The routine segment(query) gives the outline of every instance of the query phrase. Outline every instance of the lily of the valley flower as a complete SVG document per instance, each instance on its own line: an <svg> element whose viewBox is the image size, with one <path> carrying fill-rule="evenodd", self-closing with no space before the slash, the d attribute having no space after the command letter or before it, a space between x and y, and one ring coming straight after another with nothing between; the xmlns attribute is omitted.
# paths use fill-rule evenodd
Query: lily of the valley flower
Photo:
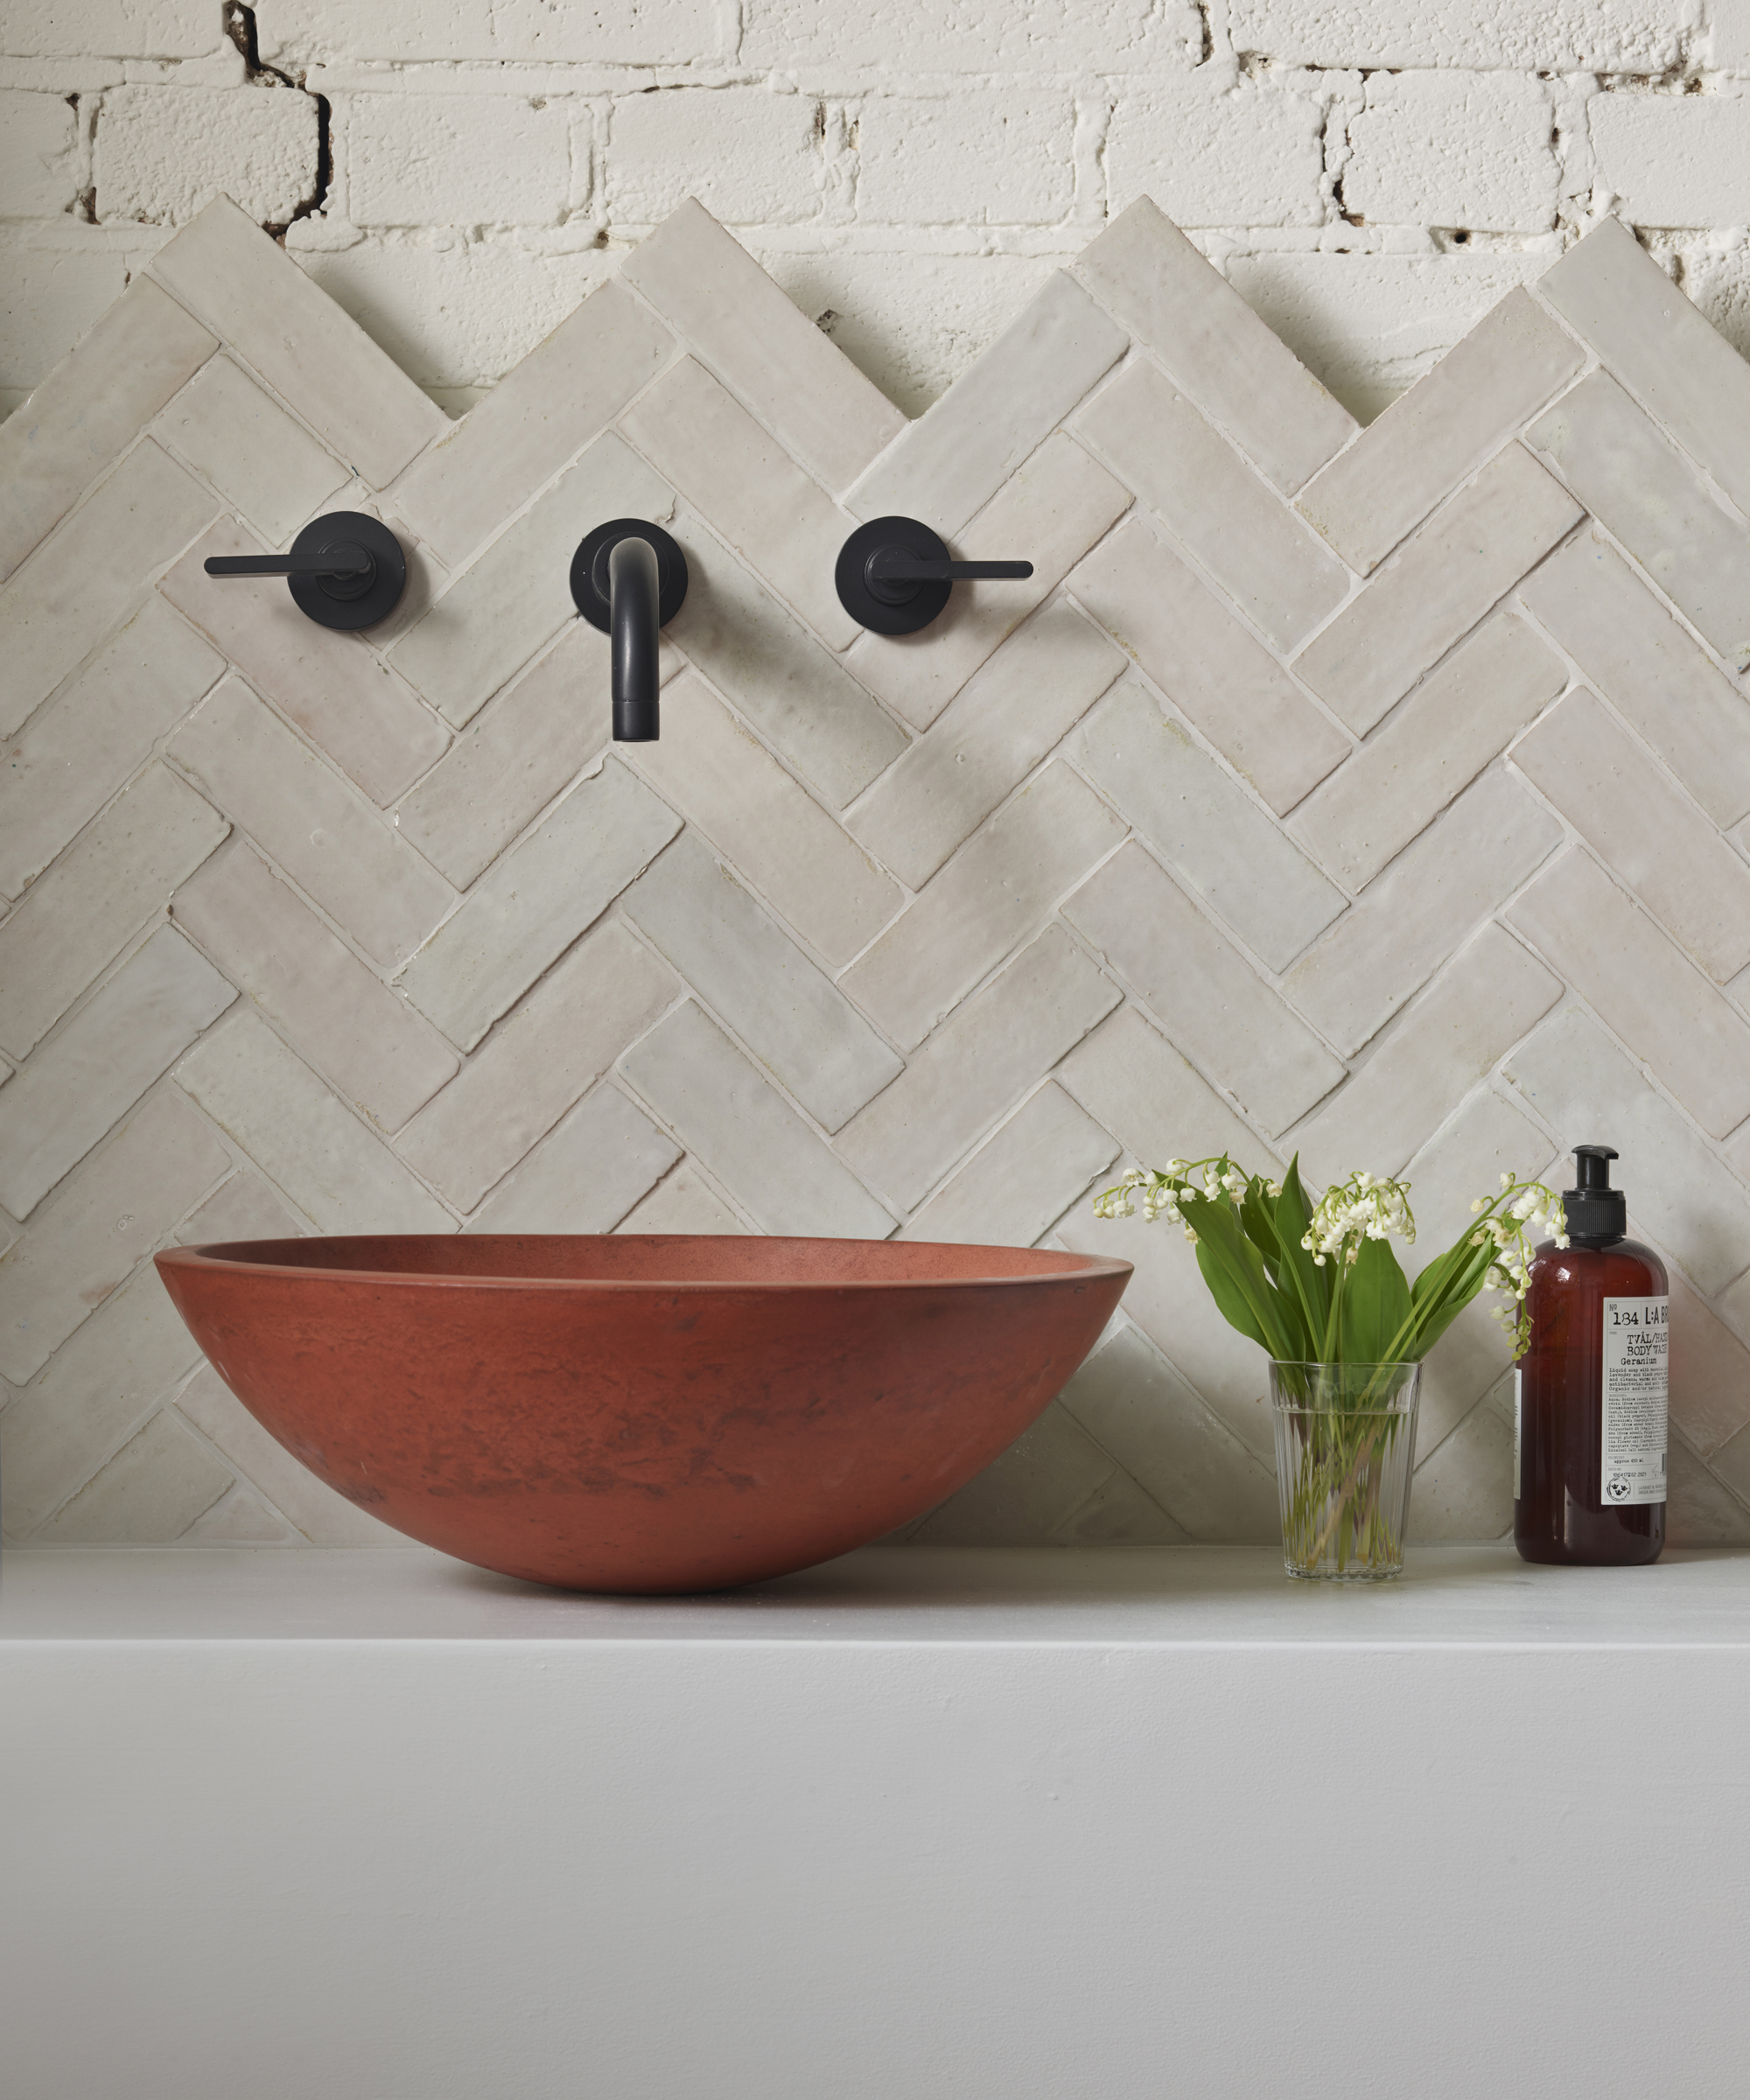
<svg viewBox="0 0 1750 2100"><path fill-rule="evenodd" d="M1161 1171L1134 1167L1095 1200L1096 1215L1110 1219L1134 1217L1138 1196L1144 1222L1164 1217L1180 1227L1193 1245L1212 1235L1216 1267L1251 1309L1237 1316L1231 1300L1222 1309L1230 1320L1256 1339L1293 1338L1309 1361L1344 1361L1346 1280L1368 1243L1418 1237L1407 1181L1358 1170L1328 1186L1309 1215L1295 1168L1287 1178L1292 1197L1284 1209L1284 1183L1244 1173L1224 1155L1194 1161L1173 1158ZM1470 1206L1475 1223L1426 1270L1411 1294L1392 1255L1384 1257L1397 1278L1398 1306L1379 1340L1392 1351L1420 1354L1480 1290L1494 1291L1507 1301L1493 1315L1508 1332L1516 1356L1530 1344L1530 1322L1524 1309L1536 1235L1548 1233L1559 1249L1568 1246L1562 1200L1546 1186L1503 1173L1497 1195ZM1296 1243L1325 1279L1295 1281L1285 1250Z"/></svg>

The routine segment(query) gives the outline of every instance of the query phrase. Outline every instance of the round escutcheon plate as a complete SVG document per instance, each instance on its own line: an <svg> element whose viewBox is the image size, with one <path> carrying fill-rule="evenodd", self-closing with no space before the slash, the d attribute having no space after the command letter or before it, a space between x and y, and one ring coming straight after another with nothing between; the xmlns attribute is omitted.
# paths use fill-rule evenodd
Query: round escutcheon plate
<svg viewBox="0 0 1750 2100"><path fill-rule="evenodd" d="M876 584L866 574L869 557L883 549L896 548L926 561L948 561L948 548L934 531L915 520L900 516L878 518L857 528L844 543L836 565L835 580L841 604L850 616L867 629L886 636L916 633L934 620L948 604L952 586L948 581Z"/></svg>
<svg viewBox="0 0 1750 2100"><path fill-rule="evenodd" d="M401 600L407 578L406 556L394 534L377 519L364 513L335 512L316 521L299 533L290 552L298 562L309 562L364 552L372 564L367 574L349 577L296 577L288 580L292 599L308 617L333 630L354 631L368 627L385 619Z"/></svg>
<svg viewBox="0 0 1750 2100"><path fill-rule="evenodd" d="M570 578L571 594L579 613L600 632L609 633L611 624L608 558L613 546L625 537L643 537L655 549L658 563L659 626L666 626L684 602L690 580L684 552L672 536L661 528L639 519L617 519L593 528L579 544L572 562Z"/></svg>

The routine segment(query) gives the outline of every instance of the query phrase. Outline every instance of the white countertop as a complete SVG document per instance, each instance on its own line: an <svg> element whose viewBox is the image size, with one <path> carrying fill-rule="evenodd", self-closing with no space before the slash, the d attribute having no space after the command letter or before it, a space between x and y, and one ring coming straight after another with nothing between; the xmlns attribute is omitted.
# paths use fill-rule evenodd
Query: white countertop
<svg viewBox="0 0 1750 2100"><path fill-rule="evenodd" d="M1132 1550L868 1549L797 1575L736 1592L675 1599L612 1599L541 1590L424 1550L13 1549L0 1557L0 1642L775 1642L1135 1647L1257 1646L1750 1648L1750 1550L1673 1550L1650 1569L1566 1570L1528 1566L1506 1545L1414 1548L1397 1583L1353 1587L1289 1582L1275 1551L1233 1547Z"/></svg>
<svg viewBox="0 0 1750 2100"><path fill-rule="evenodd" d="M1750 1852L1742 1747L1750 1738L1750 1552L1680 1551L1642 1571L1533 1569L1501 1545L1414 1549L1400 1584L1354 1589L1290 1584L1268 1550L868 1550L749 1592L676 1600L609 1600L536 1590L423 1550L12 1550L0 1560L0 2012L11 2100L1356 2100L1356 2095L1709 2100L1742 2088Z"/></svg>

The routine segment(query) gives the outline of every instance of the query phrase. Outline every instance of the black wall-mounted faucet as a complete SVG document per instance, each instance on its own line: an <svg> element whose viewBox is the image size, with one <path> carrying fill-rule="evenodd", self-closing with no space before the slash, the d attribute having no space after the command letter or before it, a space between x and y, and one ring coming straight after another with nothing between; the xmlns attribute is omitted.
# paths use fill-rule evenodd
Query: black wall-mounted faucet
<svg viewBox="0 0 1750 2100"><path fill-rule="evenodd" d="M684 602L689 578L686 559L679 545L660 527L637 519L620 519L596 528L580 542L570 568L570 590L580 615L611 638L611 682L613 739L622 741L657 740L660 735L660 634Z"/></svg>
<svg viewBox="0 0 1750 2100"><path fill-rule="evenodd" d="M1026 561L953 561L940 536L920 522L900 516L887 516L869 522L854 531L844 543L836 565L836 585L842 606L863 626L882 635L914 634L934 620L947 605L954 581L993 579L1022 580L1033 575L1032 564Z"/></svg>
<svg viewBox="0 0 1750 2100"><path fill-rule="evenodd" d="M204 564L206 573L215 578L285 577L293 600L311 619L331 629L352 632L384 620L401 599L407 578L407 557L392 531L369 514L330 513L302 528L287 556L210 557Z"/></svg>

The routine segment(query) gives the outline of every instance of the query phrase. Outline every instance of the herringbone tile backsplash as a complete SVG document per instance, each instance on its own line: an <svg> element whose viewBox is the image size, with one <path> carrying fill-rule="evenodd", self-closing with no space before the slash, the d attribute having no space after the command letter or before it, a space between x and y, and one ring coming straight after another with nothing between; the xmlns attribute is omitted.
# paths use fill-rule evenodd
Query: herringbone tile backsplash
<svg viewBox="0 0 1750 2100"><path fill-rule="evenodd" d="M917 423L908 424L696 205L682 209L459 425L452 426L265 235L222 200L187 228L0 433L5 768L0 774L0 1516L14 1542L393 1542L277 1450L200 1361L149 1264L164 1243L321 1231L706 1231L1036 1242L1128 1256L1138 1272L1104 1344L1032 1432L912 1534L934 1543L1231 1541L1275 1533L1262 1361L1216 1317L1177 1234L1093 1219L1091 1196L1128 1162L1229 1150L1247 1162L1409 1172L1432 1248L1506 1166L1547 1174L1577 1139L1616 1144L1636 1227L1672 1266L1674 1533L1679 1540L1750 1542L1750 373L1618 224L1605 223L1363 432L1150 204L1136 205ZM566 571L584 530L620 514L665 522L687 550L692 592L666 635L662 741L611 746L604 640L573 616ZM1500 1536L1511 1521L1503 1344L1476 1307L1431 1361L1411 1527L1420 1539ZM327 508L375 509L412 549L413 583L390 625L359 639L309 625L278 584L209 581L207 554L271 547ZM929 521L965 556L1031 558L1032 582L961 587L938 625L903 642L859 633L833 593L836 551L856 520L897 510Z"/></svg>

